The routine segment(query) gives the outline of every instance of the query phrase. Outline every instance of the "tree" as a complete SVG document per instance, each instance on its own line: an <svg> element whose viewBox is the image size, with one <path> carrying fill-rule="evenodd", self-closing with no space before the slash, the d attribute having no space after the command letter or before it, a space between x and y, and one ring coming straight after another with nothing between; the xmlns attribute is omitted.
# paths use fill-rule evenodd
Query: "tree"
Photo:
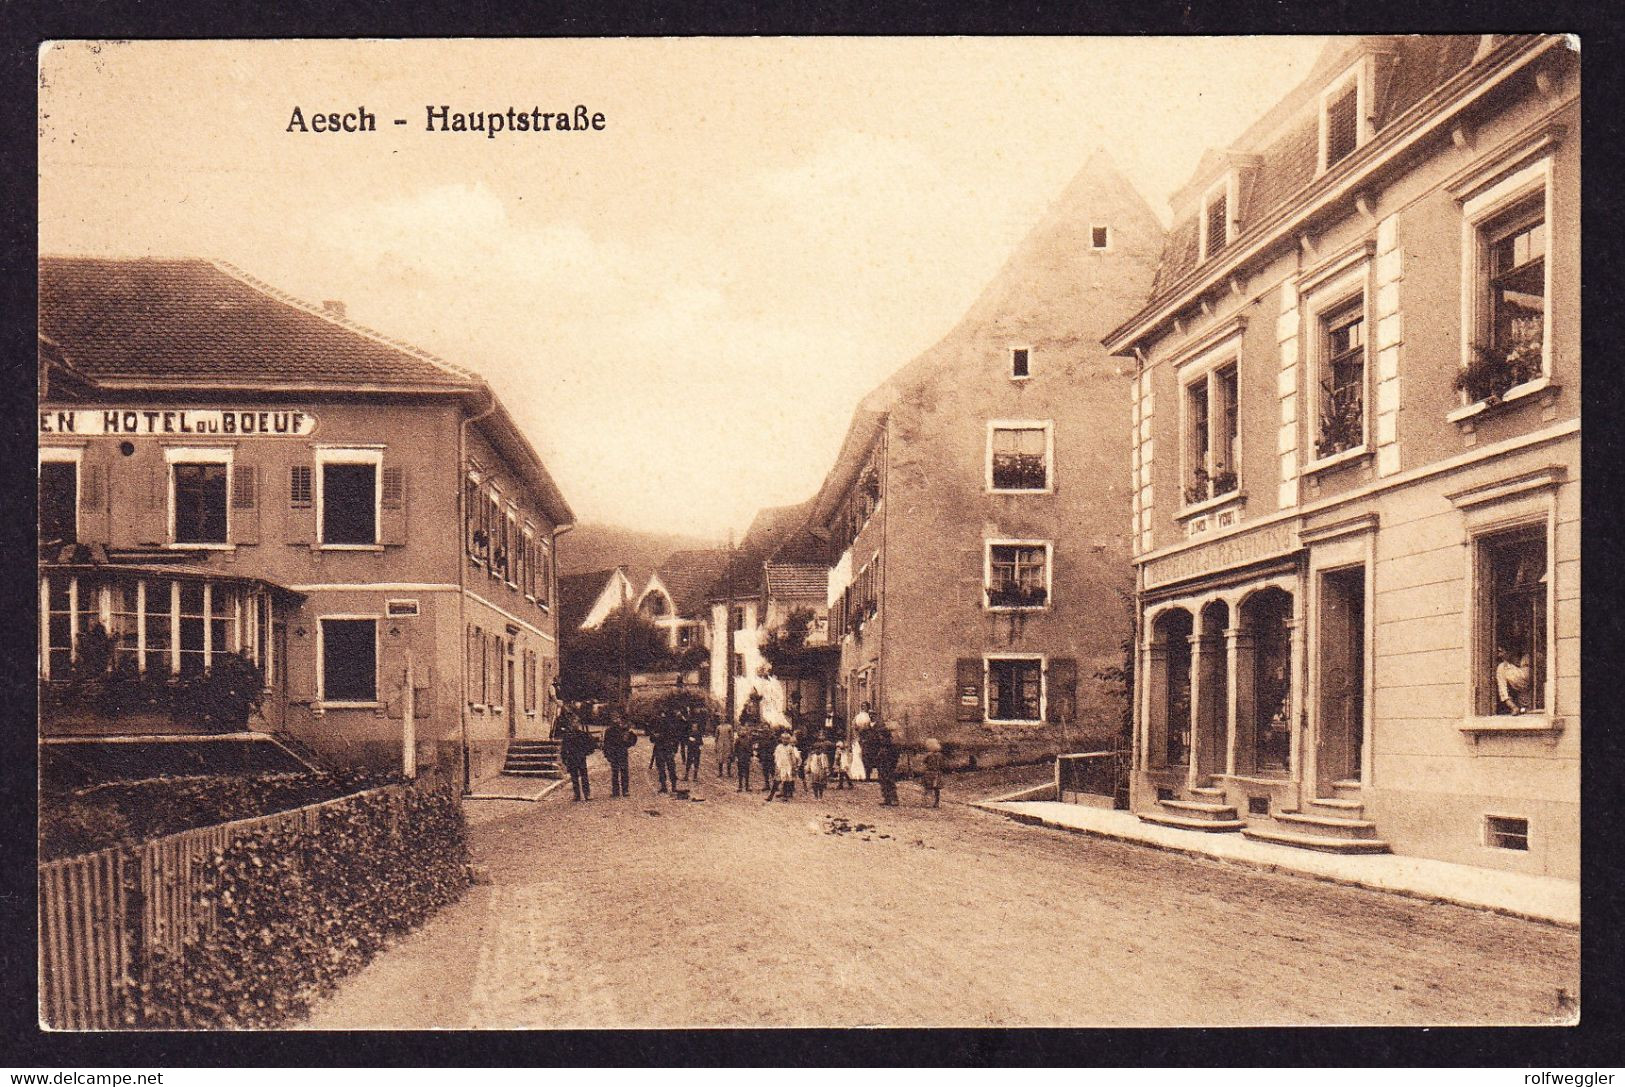
<svg viewBox="0 0 1625 1087"><path fill-rule="evenodd" d="M668 648L666 631L624 604L613 612L594 630L564 630L561 656L560 697L568 701L618 701L621 696L623 677L627 674L677 669L683 658Z"/></svg>

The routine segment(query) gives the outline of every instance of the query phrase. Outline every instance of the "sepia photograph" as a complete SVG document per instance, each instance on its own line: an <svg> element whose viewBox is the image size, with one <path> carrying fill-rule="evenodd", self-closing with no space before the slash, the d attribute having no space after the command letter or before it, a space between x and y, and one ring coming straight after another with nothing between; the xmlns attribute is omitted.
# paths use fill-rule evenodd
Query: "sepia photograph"
<svg viewBox="0 0 1625 1087"><path fill-rule="evenodd" d="M1580 1016L1581 40L1572 33L1345 36L50 40L38 50L38 1025L49 1032L1577 1025Z"/></svg>

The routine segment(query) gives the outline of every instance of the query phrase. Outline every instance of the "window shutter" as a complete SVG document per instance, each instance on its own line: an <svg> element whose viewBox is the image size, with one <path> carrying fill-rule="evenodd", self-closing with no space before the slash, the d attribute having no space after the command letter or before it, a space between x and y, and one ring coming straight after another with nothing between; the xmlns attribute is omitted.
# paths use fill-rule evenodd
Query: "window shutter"
<svg viewBox="0 0 1625 1087"><path fill-rule="evenodd" d="M169 526L167 522L169 469L167 464L157 464L149 470L146 482L146 499L139 533L139 543L150 545L163 545L169 541Z"/></svg>
<svg viewBox="0 0 1625 1087"><path fill-rule="evenodd" d="M287 652L281 660L290 701L308 703L315 700L316 640L320 638L320 624L313 621L308 624L290 619L290 623L293 627L287 640ZM302 637L298 633L300 628L306 632Z"/></svg>
<svg viewBox="0 0 1625 1087"><path fill-rule="evenodd" d="M81 482L77 532L79 543L108 543L110 536L110 520L108 510L108 494L107 469L102 464L85 463L80 466L83 474Z"/></svg>
<svg viewBox="0 0 1625 1087"><path fill-rule="evenodd" d="M983 721L983 666L980 658L958 658L954 694L955 719L960 722L977 723Z"/></svg>
<svg viewBox="0 0 1625 1087"><path fill-rule="evenodd" d="M285 508L284 540L290 545L309 545L315 541L315 516L313 496L313 466L306 464L290 465L288 489Z"/></svg>
<svg viewBox="0 0 1625 1087"><path fill-rule="evenodd" d="M257 465L237 463L232 468L231 518L233 543L242 544L256 544L260 543L258 500L258 478Z"/></svg>
<svg viewBox="0 0 1625 1087"><path fill-rule="evenodd" d="M381 484L381 499L382 513L380 540L385 546L398 546L406 543L408 487L405 469L400 466L385 466L382 471Z"/></svg>
<svg viewBox="0 0 1625 1087"><path fill-rule="evenodd" d="M1076 718L1077 676L1077 662L1075 658L1052 658L1048 665L1047 705L1050 724L1072 724Z"/></svg>

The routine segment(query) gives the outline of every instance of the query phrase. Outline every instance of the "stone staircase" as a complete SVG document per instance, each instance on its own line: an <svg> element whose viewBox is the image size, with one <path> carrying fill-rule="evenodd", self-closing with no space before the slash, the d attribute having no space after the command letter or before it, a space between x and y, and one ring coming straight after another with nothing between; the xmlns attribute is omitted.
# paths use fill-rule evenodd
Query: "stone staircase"
<svg viewBox="0 0 1625 1087"><path fill-rule="evenodd" d="M1160 811L1139 813L1138 817L1143 822L1180 829L1204 832L1225 832L1243 829L1247 825L1238 815L1236 808L1226 802L1223 790L1209 786L1190 788L1191 799L1158 799Z"/></svg>
<svg viewBox="0 0 1625 1087"><path fill-rule="evenodd" d="M1389 843L1377 837L1376 824L1364 818L1359 782L1340 781L1333 784L1333 796L1311 799L1303 810L1281 810L1273 813L1270 822L1248 825L1241 832L1249 839L1337 854L1374 854L1391 852Z"/></svg>
<svg viewBox="0 0 1625 1087"><path fill-rule="evenodd" d="M559 756L560 746L559 741L514 739L509 741L506 758L502 772L508 775L557 779L564 777Z"/></svg>

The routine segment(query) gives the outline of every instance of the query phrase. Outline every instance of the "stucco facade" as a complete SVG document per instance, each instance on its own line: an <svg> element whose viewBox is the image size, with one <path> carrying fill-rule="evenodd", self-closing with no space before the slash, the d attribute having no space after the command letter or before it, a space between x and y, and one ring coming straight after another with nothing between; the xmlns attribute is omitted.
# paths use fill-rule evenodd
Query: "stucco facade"
<svg viewBox="0 0 1625 1087"><path fill-rule="evenodd" d="M160 314L173 297L250 297L248 305L268 305L267 330L212 325L197 338L225 344L287 330L282 349L296 357L308 335L365 341L366 350L395 355L382 379L360 380L336 360L321 378L308 380L229 369L203 380L164 372L125 377L141 360L112 353L67 395L46 386L40 407L42 679L54 682L74 670L93 623L112 634L116 665L159 677L212 667L222 653L244 652L261 668L267 689L264 710L249 726L289 735L334 765L401 766L408 702L420 761L466 755L467 782L498 772L510 737L548 735L553 712L550 685L558 665L553 548L570 512L512 422L478 378L381 340L333 314L323 314L205 262L75 262L71 273L45 262L46 294L94 289L108 311L148 304ZM74 320L54 327L48 311L41 324L68 363L81 349ZM177 339L195 335L196 307L182 307L173 329ZM54 599L72 597L73 615L52 615ZM299 423L277 432L276 420L297 415ZM194 599L209 618L193 622Z"/></svg>
<svg viewBox="0 0 1625 1087"><path fill-rule="evenodd" d="M1099 340L1143 300L1155 268L1162 232L1150 209L1101 153L1090 159L956 327L864 401L838 461L815 503L812 523L829 548L831 638L841 646L836 706L846 721L867 701L911 743L935 736L970 754L1038 741L1057 749L1112 740L1121 713L1095 672L1120 663L1130 624L1127 533L1127 379L1120 361L1106 357Z"/></svg>
<svg viewBox="0 0 1625 1087"><path fill-rule="evenodd" d="M1306 82L1188 187L1151 301L1107 341L1139 366L1131 395L1139 649L1132 805L1143 817L1196 831L1232 830L1308 848L1401 853L1573 878L1579 869L1579 61L1558 39L1356 39L1335 44ZM1345 154L1328 164L1329 104L1346 92L1358 119ZM1224 188L1250 196L1209 218Z"/></svg>

